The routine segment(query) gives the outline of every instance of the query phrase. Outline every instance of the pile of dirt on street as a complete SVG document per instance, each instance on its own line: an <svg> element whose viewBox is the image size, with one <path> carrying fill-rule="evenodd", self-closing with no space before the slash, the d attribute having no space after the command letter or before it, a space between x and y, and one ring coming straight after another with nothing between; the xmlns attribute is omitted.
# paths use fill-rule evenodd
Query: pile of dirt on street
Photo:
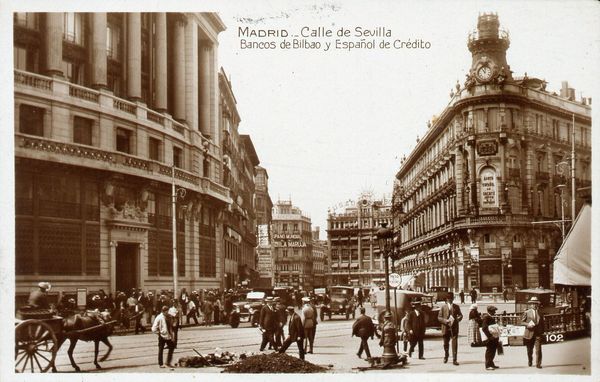
<svg viewBox="0 0 600 382"><path fill-rule="evenodd" d="M262 354L250 356L231 365L227 366L223 372L232 373L315 373L327 371L325 368L286 354L273 353L271 354Z"/></svg>

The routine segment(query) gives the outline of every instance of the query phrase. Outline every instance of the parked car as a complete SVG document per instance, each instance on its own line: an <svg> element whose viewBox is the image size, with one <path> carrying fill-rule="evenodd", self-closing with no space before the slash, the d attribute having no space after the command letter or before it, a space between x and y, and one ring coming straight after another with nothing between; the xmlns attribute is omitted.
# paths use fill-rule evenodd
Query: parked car
<svg viewBox="0 0 600 382"><path fill-rule="evenodd" d="M333 314L342 315L347 319L351 316L355 318L354 288L346 286L334 286L328 288L330 300L329 304L322 304L320 311L320 317L322 322L324 320L325 314L330 320Z"/></svg>
<svg viewBox="0 0 600 382"><path fill-rule="evenodd" d="M390 288L390 307L394 324L399 325L406 312L413 308L411 304L414 300L421 299L421 310L424 312L426 320L426 327L431 328L441 329L438 317L440 307L435 305L432 295L419 292L403 290L399 289L394 291ZM377 316L380 323L383 323L383 315L386 309L386 303L385 290L376 290L377 303L376 307L378 314Z"/></svg>
<svg viewBox="0 0 600 382"><path fill-rule="evenodd" d="M246 294L239 294L234 297L233 308L230 319L230 325L235 328L238 327L241 322L248 322L252 324L252 326L258 326L258 322L260 315L260 311L264 304L266 296L264 292L249 292Z"/></svg>

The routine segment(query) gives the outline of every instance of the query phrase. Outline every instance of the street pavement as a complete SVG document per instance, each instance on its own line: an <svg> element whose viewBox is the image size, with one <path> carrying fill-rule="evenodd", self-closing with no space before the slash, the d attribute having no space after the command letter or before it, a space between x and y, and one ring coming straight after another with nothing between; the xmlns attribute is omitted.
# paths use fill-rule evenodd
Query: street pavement
<svg viewBox="0 0 600 382"><path fill-rule="evenodd" d="M590 341L588 337L543 346L543 369L528 368L525 346L505 346L503 356L496 356L495 362L501 368L495 371L486 371L484 367L485 347L472 348L467 343L466 329L468 320L464 318L460 325L458 367L451 363L443 364L443 345L440 331L433 329L426 331L424 360L412 359L405 367L375 372L410 373L441 373L534 374L568 374L589 375L591 370ZM218 373L222 371L221 367L160 369L157 364L157 336L146 331L146 334L115 336L109 337L114 349L107 361L101 363L103 369L97 370L93 364L93 343L79 342L74 353L75 360L83 372L188 373ZM324 366L334 373L372 373L373 371L358 371L359 367L369 366L365 359L359 359L356 354L361 339L351 336L352 319L346 320L341 316L319 323L316 334L314 354L306 354L306 361ZM174 364L180 357L196 355L195 350L203 354L214 353L216 348L234 353L251 352L258 353L261 337L258 329L243 322L238 329L223 325L209 327L197 326L184 328L179 333L178 347L174 354ZM59 372L73 372L66 352L69 347L66 343L57 354L56 365ZM382 350L376 338L368 342L373 356L381 356ZM493 303L502 311L514 311L514 303ZM289 355L298 356L297 348L294 343L288 350ZM461 309L466 318L470 304L463 304ZM478 302L480 311L484 311L488 302ZM105 352L107 348L101 342L99 359ZM374 312L369 306L366 313L372 316Z"/></svg>

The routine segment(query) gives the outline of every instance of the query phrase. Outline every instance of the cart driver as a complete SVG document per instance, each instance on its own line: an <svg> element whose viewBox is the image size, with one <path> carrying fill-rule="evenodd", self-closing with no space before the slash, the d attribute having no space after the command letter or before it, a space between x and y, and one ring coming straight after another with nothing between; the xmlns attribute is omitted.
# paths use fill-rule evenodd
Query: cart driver
<svg viewBox="0 0 600 382"><path fill-rule="evenodd" d="M40 282L38 285L39 289L31 292L29 298L28 302L29 306L40 309L46 309L50 310L50 306L48 300L47 293L51 288L51 284L47 282Z"/></svg>

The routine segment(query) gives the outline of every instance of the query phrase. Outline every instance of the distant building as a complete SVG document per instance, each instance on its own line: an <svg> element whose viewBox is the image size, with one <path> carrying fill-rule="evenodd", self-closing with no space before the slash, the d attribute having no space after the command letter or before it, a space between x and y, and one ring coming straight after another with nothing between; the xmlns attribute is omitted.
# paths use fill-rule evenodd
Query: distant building
<svg viewBox="0 0 600 382"><path fill-rule="evenodd" d="M313 248L312 252L313 264L314 287L324 287L327 285L326 280L326 272L327 247L327 241L323 240L320 240L320 227L315 227L312 232L312 242Z"/></svg>
<svg viewBox="0 0 600 382"><path fill-rule="evenodd" d="M436 119L431 122L427 133L403 162L397 174L394 192L394 229L399 242L398 247L400 258L395 265L402 275L415 275L420 288L445 286L455 291L477 288L484 292L500 291L504 288L552 287L552 270L553 258L563 239L555 224L532 224L536 222L562 219L561 202L565 205L565 218L575 216L591 189L591 103L589 99L575 100L575 91L565 83L559 95L548 91L544 80L526 76L514 78L506 59L506 52L510 44L508 32L500 29L498 16L494 14L479 15L477 29L469 35L467 44L472 56L472 64L464 86L457 85L450 93L451 102ZM575 215L571 214L571 184L570 177L571 151L574 142L576 163L575 172L577 192Z"/></svg>
<svg viewBox="0 0 600 382"><path fill-rule="evenodd" d="M299 208L292 205L292 201L279 201L275 204L272 225L272 253L274 265L274 272L275 286L289 286L306 290L312 290L314 286L312 242L311 219L303 214Z"/></svg>
<svg viewBox="0 0 600 382"><path fill-rule="evenodd" d="M268 191L268 172L262 167L257 165L256 170L255 183L256 187L255 192L255 208L258 232L257 263L257 269L259 273L259 285L263 287L268 287L273 286L273 279L274 275L273 268L273 261L271 247L271 229L273 204Z"/></svg>
<svg viewBox="0 0 600 382"><path fill-rule="evenodd" d="M369 193L359 196L358 202L351 201L340 207L340 212L330 211L328 217L327 240L329 252L328 264L329 268L328 274L332 284L353 285L372 285L384 282L384 260L379 253L376 233L383 222L391 226L392 217L391 208L391 200L387 198L375 201Z"/></svg>

